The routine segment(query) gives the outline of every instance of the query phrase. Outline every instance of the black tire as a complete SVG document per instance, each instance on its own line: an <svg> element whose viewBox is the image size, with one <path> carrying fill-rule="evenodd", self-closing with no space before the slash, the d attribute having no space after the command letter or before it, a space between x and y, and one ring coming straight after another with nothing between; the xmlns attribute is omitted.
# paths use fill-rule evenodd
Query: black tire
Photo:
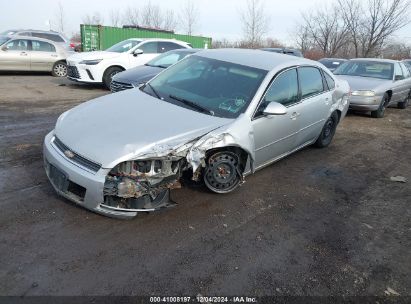
<svg viewBox="0 0 411 304"><path fill-rule="evenodd" d="M337 126L339 121L339 117L337 113L338 112L333 112L329 118L327 120L320 134L320 135L315 143L315 146L322 148L329 146L335 134Z"/></svg>
<svg viewBox="0 0 411 304"><path fill-rule="evenodd" d="M403 102L399 102L397 106L400 109L406 109L408 107L411 96L411 91L410 91L407 96Z"/></svg>
<svg viewBox="0 0 411 304"><path fill-rule="evenodd" d="M66 77L67 75L67 65L65 62L61 61L54 63L52 70L52 76L57 77Z"/></svg>
<svg viewBox="0 0 411 304"><path fill-rule="evenodd" d="M224 151L226 152L218 152L212 155L208 159L207 164L203 178L206 186L213 192L221 194L228 193L232 191L238 187L241 181L241 176L242 174L239 166L240 164L238 155L232 152Z"/></svg>
<svg viewBox="0 0 411 304"><path fill-rule="evenodd" d="M385 113L386 106L387 106L390 100L389 94L385 93L382 99L380 106L379 106L378 110L374 111L371 112L371 117L376 118L383 118Z"/></svg>
<svg viewBox="0 0 411 304"><path fill-rule="evenodd" d="M110 89L110 85L112 80L112 77L116 74L123 71L123 69L119 67L111 67L105 70L103 77L103 82L104 86L108 89Z"/></svg>

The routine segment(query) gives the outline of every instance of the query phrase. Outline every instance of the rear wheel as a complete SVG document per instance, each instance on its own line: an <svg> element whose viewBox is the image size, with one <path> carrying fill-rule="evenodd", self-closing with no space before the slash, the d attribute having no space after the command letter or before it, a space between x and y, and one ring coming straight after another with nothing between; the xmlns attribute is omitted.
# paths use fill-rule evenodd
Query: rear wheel
<svg viewBox="0 0 411 304"><path fill-rule="evenodd" d="M111 82L114 75L123 71L123 69L119 67L110 67L104 72L103 79L103 83L106 88L109 89L110 87Z"/></svg>
<svg viewBox="0 0 411 304"><path fill-rule="evenodd" d="M66 77L67 75L67 66L65 62L59 61L61 62L56 62L53 66L52 71L52 75L55 77Z"/></svg>
<svg viewBox="0 0 411 304"><path fill-rule="evenodd" d="M383 118L385 113L386 106L388 105L390 98L388 94L386 93L385 93L382 100L380 105L378 109L379 110L373 111L371 112L371 116L374 118Z"/></svg>
<svg viewBox="0 0 411 304"><path fill-rule="evenodd" d="M410 91L407 96L403 102L399 102L397 106L398 106L399 109L404 109L408 107L411 96L411 91Z"/></svg>
<svg viewBox="0 0 411 304"><path fill-rule="evenodd" d="M333 112L332 114L327 120L323 128L319 137L315 143L315 146L322 148L327 147L331 142L335 134L339 119L337 112Z"/></svg>
<svg viewBox="0 0 411 304"><path fill-rule="evenodd" d="M210 156L208 160L204 175L204 181L207 188L216 193L228 193L232 191L237 188L241 181L241 174L239 164L239 157L235 153L226 151L224 152L218 152Z"/></svg>

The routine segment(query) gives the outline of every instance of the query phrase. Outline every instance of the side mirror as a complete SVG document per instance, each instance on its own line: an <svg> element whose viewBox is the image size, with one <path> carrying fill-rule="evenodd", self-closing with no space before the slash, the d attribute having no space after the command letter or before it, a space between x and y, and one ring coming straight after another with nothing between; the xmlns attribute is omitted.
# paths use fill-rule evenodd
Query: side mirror
<svg viewBox="0 0 411 304"><path fill-rule="evenodd" d="M395 81L402 80L404 79L404 76L402 75L395 75Z"/></svg>
<svg viewBox="0 0 411 304"><path fill-rule="evenodd" d="M4 51L7 51L8 49L8 47L7 46L3 46L1 49Z"/></svg>
<svg viewBox="0 0 411 304"><path fill-rule="evenodd" d="M144 53L143 50L139 49L137 49L133 51L133 56L138 57L136 56L140 55Z"/></svg>
<svg viewBox="0 0 411 304"><path fill-rule="evenodd" d="M271 116L272 115L285 115L287 112L287 108L283 105L277 102L270 102L264 110L263 113L265 115Z"/></svg>

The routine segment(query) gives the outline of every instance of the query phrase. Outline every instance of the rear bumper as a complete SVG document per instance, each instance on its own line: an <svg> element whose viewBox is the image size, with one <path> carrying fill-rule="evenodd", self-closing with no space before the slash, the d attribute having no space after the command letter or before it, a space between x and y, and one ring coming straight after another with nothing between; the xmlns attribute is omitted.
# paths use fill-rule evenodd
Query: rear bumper
<svg viewBox="0 0 411 304"><path fill-rule="evenodd" d="M109 173L110 169L106 169L102 168L95 173L88 170L72 162L57 148L52 143L54 135L51 131L45 138L44 142L43 151L44 162L46 173L52 185L58 194L79 205L94 212L111 217L124 219L136 217L137 213L133 211L115 210L115 208L109 207L104 205L104 197L103 192L106 175ZM66 178L67 182L62 184L56 178L54 174L56 170L62 173ZM72 191L71 188L84 189L84 193L80 194L76 191Z"/></svg>

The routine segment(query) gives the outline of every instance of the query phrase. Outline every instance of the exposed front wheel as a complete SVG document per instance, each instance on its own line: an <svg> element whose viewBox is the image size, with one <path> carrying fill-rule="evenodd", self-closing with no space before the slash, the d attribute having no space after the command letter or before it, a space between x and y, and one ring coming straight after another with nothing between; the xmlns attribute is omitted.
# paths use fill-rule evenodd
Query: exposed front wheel
<svg viewBox="0 0 411 304"><path fill-rule="evenodd" d="M241 181L241 173L239 165L239 157L235 153L226 151L228 152L218 152L210 156L208 160L204 175L204 181L207 188L216 193L228 193L232 191L237 188Z"/></svg>
<svg viewBox="0 0 411 304"><path fill-rule="evenodd" d="M379 110L373 111L371 112L371 116L374 118L383 118L385 113L386 106L388 105L390 98L388 94L386 93L385 93L382 100L380 105L378 109Z"/></svg>
<svg viewBox="0 0 411 304"><path fill-rule="evenodd" d="M123 71L123 69L119 67L109 67L104 73L103 78L103 82L104 86L108 89L110 89L110 86L113 76Z"/></svg>
<svg viewBox="0 0 411 304"><path fill-rule="evenodd" d="M52 75L55 77L66 77L67 75L67 66L65 62L56 62L53 66L52 71Z"/></svg>
<svg viewBox="0 0 411 304"><path fill-rule="evenodd" d="M327 120L315 144L317 147L322 148L327 147L331 142L335 134L339 119L337 112L333 112L329 118Z"/></svg>

